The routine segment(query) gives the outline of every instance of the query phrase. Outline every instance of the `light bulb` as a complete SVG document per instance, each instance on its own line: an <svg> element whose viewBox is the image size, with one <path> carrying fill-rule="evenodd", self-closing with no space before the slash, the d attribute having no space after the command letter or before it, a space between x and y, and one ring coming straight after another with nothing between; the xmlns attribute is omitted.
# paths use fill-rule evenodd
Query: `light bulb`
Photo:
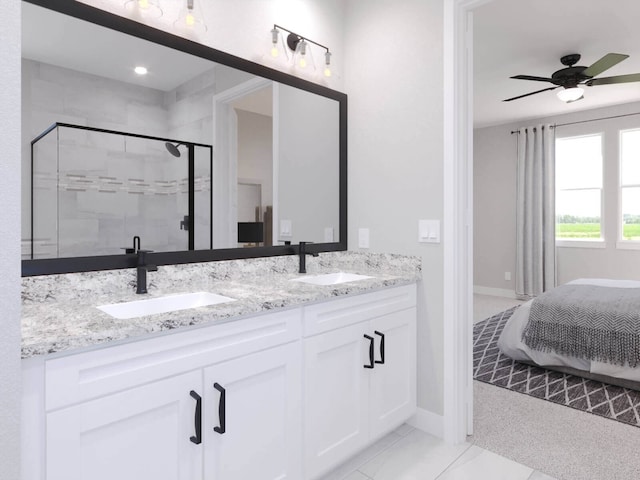
<svg viewBox="0 0 640 480"><path fill-rule="evenodd" d="M557 97L561 100L568 103L573 102L582 98L584 90L578 87L569 88L563 89L557 92Z"/></svg>
<svg viewBox="0 0 640 480"><path fill-rule="evenodd" d="M324 75L327 77L331 77L332 74L330 66L330 60L331 54L328 50L325 54L325 62Z"/></svg>
<svg viewBox="0 0 640 480"><path fill-rule="evenodd" d="M183 8L178 18L174 23L174 27L175 27L190 35L194 34L198 35L203 34L208 30L199 7L194 0L186 0L186 4Z"/></svg>
<svg viewBox="0 0 640 480"><path fill-rule="evenodd" d="M278 45L278 39L279 31L274 27L271 31L272 37L272 41L271 56L275 58L276 57L278 57L279 53L277 43Z"/></svg>
<svg viewBox="0 0 640 480"><path fill-rule="evenodd" d="M306 53L306 44L305 40L301 40L299 44L299 55L298 64L300 68L306 68L307 64Z"/></svg>
<svg viewBox="0 0 640 480"><path fill-rule="evenodd" d="M128 0L124 2L124 7L131 15L143 15L147 18L157 18L161 17L163 13L161 8L157 4L156 0Z"/></svg>
<svg viewBox="0 0 640 480"><path fill-rule="evenodd" d="M147 68L143 66L137 66L134 68L134 72L139 75L146 75L148 72Z"/></svg>

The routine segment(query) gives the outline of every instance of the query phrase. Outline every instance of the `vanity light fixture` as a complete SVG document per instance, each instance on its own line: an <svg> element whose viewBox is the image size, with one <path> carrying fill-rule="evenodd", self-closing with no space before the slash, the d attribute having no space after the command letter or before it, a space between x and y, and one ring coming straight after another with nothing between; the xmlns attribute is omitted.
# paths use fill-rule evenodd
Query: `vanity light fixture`
<svg viewBox="0 0 640 480"><path fill-rule="evenodd" d="M331 53L327 47L278 25L275 23L271 31L272 39L272 43L271 54L273 58L279 56L278 41L280 30L288 32L286 39L286 43L288 47L293 53L294 62L301 68L306 68L309 62L309 57L313 63L313 59L309 43L325 49L325 63L323 72L326 77L330 77L332 75L330 64Z"/></svg>
<svg viewBox="0 0 640 480"><path fill-rule="evenodd" d="M205 33L208 29L206 24L200 11L199 4L196 4L196 0L184 0L185 3L178 18L174 22L174 27L181 28L185 30L200 34Z"/></svg>
<svg viewBox="0 0 640 480"><path fill-rule="evenodd" d="M143 15L146 17L154 18L158 18L163 15L163 11L159 6L156 0L127 0L124 4L124 8L131 13L135 13Z"/></svg>
<svg viewBox="0 0 640 480"><path fill-rule="evenodd" d="M134 68L134 72L139 75L145 75L148 73L148 69L146 67L142 66L137 66Z"/></svg>
<svg viewBox="0 0 640 480"><path fill-rule="evenodd" d="M577 87L571 87L569 88L563 88L557 92L557 96L560 100L564 102L569 103L579 100L583 97L584 89Z"/></svg>

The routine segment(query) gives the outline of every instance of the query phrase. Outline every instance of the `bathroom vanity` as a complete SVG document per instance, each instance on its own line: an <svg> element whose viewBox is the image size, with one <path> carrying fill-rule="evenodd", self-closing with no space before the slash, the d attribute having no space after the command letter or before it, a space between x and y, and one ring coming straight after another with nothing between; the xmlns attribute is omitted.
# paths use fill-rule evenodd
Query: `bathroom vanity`
<svg viewBox="0 0 640 480"><path fill-rule="evenodd" d="M25 280L25 297L23 479L35 480L108 479L316 479L407 420L416 410L416 283L420 278L419 260L409 257L338 252L310 259L308 279L339 271L369 276L361 280L324 285L300 282L295 258L287 257L164 267L150 275L150 298L193 286L183 280L192 277L200 288L234 299L226 303L123 320L112 319L94 306L90 296L80 303L83 288L96 288L97 276L103 277L104 294L97 301L138 300L117 290L130 271L97 272L42 278L40 283L57 284L56 300L35 298L44 293L36 288L38 277ZM77 326L67 314L65 305L78 317ZM40 315L40 333L35 326Z"/></svg>

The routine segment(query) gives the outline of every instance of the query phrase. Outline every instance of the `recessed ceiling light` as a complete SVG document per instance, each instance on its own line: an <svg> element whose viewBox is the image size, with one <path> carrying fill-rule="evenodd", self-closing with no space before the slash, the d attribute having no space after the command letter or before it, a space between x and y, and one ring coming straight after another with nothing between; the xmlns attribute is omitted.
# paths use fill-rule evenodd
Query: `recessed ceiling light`
<svg viewBox="0 0 640 480"><path fill-rule="evenodd" d="M141 75L146 75L148 72L147 68L142 66L136 66L134 70L136 74Z"/></svg>

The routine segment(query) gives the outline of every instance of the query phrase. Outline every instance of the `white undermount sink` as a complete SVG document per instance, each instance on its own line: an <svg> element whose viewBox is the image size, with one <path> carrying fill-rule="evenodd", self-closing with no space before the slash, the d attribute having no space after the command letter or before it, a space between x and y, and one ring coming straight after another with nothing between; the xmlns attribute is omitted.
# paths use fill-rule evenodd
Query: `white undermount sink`
<svg viewBox="0 0 640 480"><path fill-rule="evenodd" d="M220 295L207 292L196 292L182 294L170 295L154 298L122 303L109 304L96 307L113 317L120 319L129 319L154 314L163 313L235 301L235 299Z"/></svg>
<svg viewBox="0 0 640 480"><path fill-rule="evenodd" d="M337 272L336 273L332 273L308 276L291 279L293 281L301 282L316 285L334 285L344 283L357 281L374 278L375 277L351 273Z"/></svg>

